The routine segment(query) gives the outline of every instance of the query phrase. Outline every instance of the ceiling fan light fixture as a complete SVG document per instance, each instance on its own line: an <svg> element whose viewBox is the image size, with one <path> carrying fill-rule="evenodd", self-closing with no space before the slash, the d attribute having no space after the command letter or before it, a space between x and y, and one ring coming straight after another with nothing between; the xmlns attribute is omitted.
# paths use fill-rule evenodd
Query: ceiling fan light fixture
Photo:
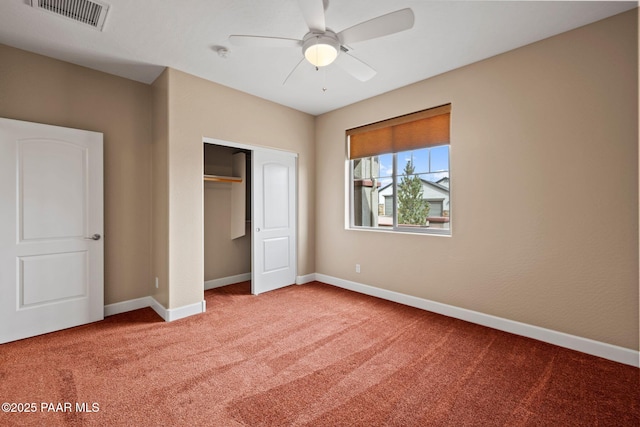
<svg viewBox="0 0 640 427"><path fill-rule="evenodd" d="M338 39L331 34L325 34L311 34L303 40L303 53L306 59L313 65L317 67L322 67L331 64L337 57L340 46Z"/></svg>

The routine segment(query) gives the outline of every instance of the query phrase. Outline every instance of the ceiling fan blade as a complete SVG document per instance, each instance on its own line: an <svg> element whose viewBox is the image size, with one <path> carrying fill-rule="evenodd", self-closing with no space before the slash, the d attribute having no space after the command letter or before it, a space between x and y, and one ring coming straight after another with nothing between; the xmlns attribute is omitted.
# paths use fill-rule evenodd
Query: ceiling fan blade
<svg viewBox="0 0 640 427"><path fill-rule="evenodd" d="M300 67L305 61L306 59L303 57L298 63L287 76L283 82L282 85L284 86L290 78Z"/></svg>
<svg viewBox="0 0 640 427"><path fill-rule="evenodd" d="M380 16L353 26L344 30L337 34L342 44L349 44L372 39L403 31L413 27L415 18L413 12L410 8L406 8Z"/></svg>
<svg viewBox="0 0 640 427"><path fill-rule="evenodd" d="M228 37L230 43L236 46L259 47L272 47L276 48L281 47L285 48L292 47L299 47L303 44L301 40L286 38L261 36L241 35L232 35Z"/></svg>
<svg viewBox="0 0 640 427"><path fill-rule="evenodd" d="M301 10L308 27L312 31L324 32L326 29L324 9L324 4L323 0L298 0L299 6Z"/></svg>
<svg viewBox="0 0 640 427"><path fill-rule="evenodd" d="M345 52L341 52L338 56L335 62L339 67L357 79L364 82L369 80L377 74L376 70L369 66L369 65Z"/></svg>

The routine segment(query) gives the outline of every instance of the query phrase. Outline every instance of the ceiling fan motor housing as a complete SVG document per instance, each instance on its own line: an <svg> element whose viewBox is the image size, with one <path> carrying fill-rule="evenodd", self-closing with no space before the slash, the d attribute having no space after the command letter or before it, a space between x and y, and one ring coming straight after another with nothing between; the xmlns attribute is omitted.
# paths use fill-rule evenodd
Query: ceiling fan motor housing
<svg viewBox="0 0 640 427"><path fill-rule="evenodd" d="M308 32L303 39L302 48L303 54L308 61L317 67L325 66L331 64L336 58L340 49L340 42L336 34L332 31L327 29L325 32Z"/></svg>

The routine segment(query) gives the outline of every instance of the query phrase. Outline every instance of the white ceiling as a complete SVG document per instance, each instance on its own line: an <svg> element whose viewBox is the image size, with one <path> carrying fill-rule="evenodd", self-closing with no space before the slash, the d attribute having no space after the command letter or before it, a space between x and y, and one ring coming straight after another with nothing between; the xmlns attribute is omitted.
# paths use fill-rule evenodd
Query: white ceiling
<svg viewBox="0 0 640 427"><path fill-rule="evenodd" d="M333 64L317 71L307 62L283 87L282 82L302 57L301 51L295 48L260 49L231 46L227 39L230 34L264 35L300 39L308 30L296 0L104 0L111 6L102 32L31 7L31 0L0 0L0 43L52 57L142 82L151 83L167 66L315 115L329 111L433 76L637 7L638 2L598 1L579 2L575 1L506 1L330 0L326 13L326 26L337 32L360 22L409 6L416 14L413 29L382 38L351 45L351 54L377 70L377 75L367 82L358 81ZM216 47L230 48L226 60L216 53Z"/></svg>

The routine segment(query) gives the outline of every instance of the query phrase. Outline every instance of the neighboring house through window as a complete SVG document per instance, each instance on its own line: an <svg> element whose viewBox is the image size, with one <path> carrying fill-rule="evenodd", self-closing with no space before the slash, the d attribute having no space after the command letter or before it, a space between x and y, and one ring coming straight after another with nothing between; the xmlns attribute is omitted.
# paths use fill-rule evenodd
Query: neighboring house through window
<svg viewBox="0 0 640 427"><path fill-rule="evenodd" d="M443 106L380 122L347 131L350 163L350 228L370 228L427 233L450 234L451 224L450 187L450 105Z"/></svg>

